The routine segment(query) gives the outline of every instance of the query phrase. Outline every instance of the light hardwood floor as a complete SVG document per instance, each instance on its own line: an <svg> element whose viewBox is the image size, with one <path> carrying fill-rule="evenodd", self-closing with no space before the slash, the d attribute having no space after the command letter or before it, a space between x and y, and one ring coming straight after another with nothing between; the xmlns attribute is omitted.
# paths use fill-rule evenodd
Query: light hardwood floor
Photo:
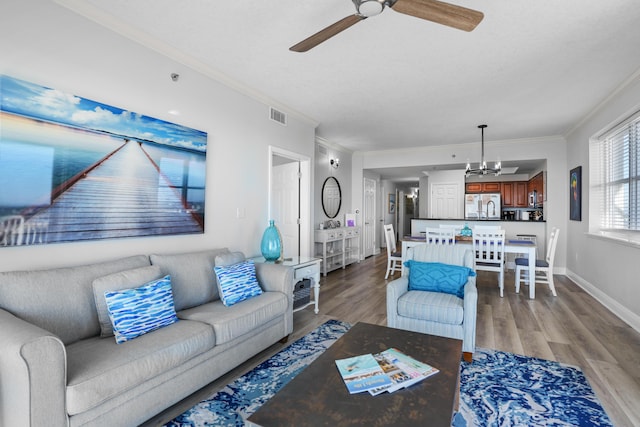
<svg viewBox="0 0 640 427"><path fill-rule="evenodd" d="M480 272L478 278L479 299L476 346L553 360L580 367L586 376L615 426L623 427L640 426L640 335L565 276L555 276L558 297L553 297L545 285L537 286L535 300L528 299L526 287L517 295L513 283L513 271L505 274L505 297L500 299L496 273ZM315 315L311 306L294 314L294 332L290 338L289 344L329 319L339 319L353 324L360 321L386 326L386 252L331 273L321 279L320 313ZM278 343L175 406L148 421L144 426L158 426L170 420L286 346Z"/></svg>

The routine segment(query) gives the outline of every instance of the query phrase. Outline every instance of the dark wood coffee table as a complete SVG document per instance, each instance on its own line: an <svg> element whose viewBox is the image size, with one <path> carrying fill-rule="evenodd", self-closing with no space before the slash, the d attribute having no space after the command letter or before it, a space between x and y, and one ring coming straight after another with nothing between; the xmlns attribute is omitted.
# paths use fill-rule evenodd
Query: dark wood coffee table
<svg viewBox="0 0 640 427"><path fill-rule="evenodd" d="M459 393L459 368L462 351L462 341L358 322L343 336L248 419L248 425L265 427L304 426L451 426L453 411L458 409ZM349 394L335 364L335 360L367 353L376 353L394 347L419 360L438 368L440 372L408 388L372 397L369 393Z"/></svg>

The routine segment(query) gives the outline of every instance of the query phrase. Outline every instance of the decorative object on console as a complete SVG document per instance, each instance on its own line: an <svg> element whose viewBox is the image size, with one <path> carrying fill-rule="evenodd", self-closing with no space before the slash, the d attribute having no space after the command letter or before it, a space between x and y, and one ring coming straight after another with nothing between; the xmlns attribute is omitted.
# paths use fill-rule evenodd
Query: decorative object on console
<svg viewBox="0 0 640 427"><path fill-rule="evenodd" d="M261 252L264 258L268 261L273 261L277 260L281 257L282 251L282 242L279 231L275 225L275 221L270 219L269 225L265 231L262 238L261 243Z"/></svg>
<svg viewBox="0 0 640 427"><path fill-rule="evenodd" d="M490 168L488 167L484 158L484 130L487 126L486 124L482 124L477 127L481 129L482 134L481 145L481 161L477 169L472 169L469 161L466 166L465 176L468 177L473 175L477 175L482 176L492 173L497 176L501 174L501 162L497 161L494 168Z"/></svg>

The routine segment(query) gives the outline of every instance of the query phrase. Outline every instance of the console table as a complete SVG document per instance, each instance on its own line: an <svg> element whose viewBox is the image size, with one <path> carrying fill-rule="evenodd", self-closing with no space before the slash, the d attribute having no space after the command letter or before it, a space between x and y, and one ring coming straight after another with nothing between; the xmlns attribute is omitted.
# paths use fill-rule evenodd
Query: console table
<svg viewBox="0 0 640 427"><path fill-rule="evenodd" d="M328 272L339 268L343 268L352 263L360 261L360 226L354 227L345 227L319 230L315 230L315 236L316 256L322 259L322 273L325 277Z"/></svg>
<svg viewBox="0 0 640 427"><path fill-rule="evenodd" d="M307 257L296 257L288 258L284 261L267 261L262 257L256 257L252 260L257 263L275 263L287 266L293 269L293 279L291 291L294 292L296 284L305 279L311 279L314 297L309 302L294 309L293 312L301 310L312 304L314 305L314 311L317 315L319 311L320 273L320 266L321 260L317 258Z"/></svg>

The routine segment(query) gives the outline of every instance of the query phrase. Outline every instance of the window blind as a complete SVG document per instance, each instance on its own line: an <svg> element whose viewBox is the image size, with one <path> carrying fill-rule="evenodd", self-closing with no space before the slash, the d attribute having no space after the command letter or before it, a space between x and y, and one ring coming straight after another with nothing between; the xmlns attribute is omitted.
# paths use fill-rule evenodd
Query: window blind
<svg viewBox="0 0 640 427"><path fill-rule="evenodd" d="M598 162L596 172L596 182L595 195L600 204L599 221L600 229L605 231L626 230L640 230L640 112L625 123L603 136L598 143Z"/></svg>

